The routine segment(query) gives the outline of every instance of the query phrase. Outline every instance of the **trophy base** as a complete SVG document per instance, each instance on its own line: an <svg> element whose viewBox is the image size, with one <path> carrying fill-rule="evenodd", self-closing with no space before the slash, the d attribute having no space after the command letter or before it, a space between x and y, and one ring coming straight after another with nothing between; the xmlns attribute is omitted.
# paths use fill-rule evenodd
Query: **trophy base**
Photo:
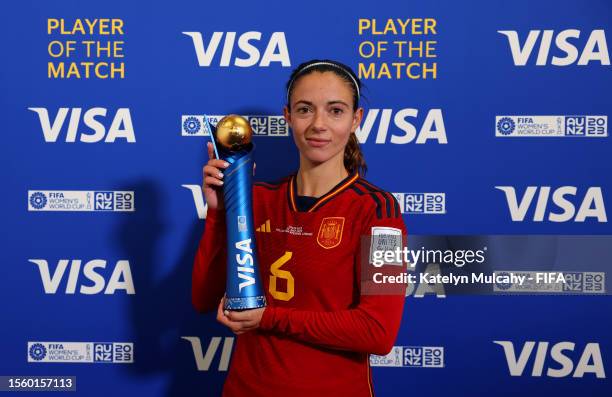
<svg viewBox="0 0 612 397"><path fill-rule="evenodd" d="M229 310L245 310L252 309L261 308L266 306L266 301L265 296L253 296L249 297L236 297L232 298L227 296L225 299L224 309Z"/></svg>

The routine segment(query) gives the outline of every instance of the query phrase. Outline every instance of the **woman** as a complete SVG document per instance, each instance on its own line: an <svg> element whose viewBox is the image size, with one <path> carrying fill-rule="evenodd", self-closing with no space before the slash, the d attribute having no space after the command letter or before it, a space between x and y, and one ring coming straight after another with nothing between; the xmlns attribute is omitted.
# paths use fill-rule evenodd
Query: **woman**
<svg viewBox="0 0 612 397"><path fill-rule="evenodd" d="M284 113L300 155L300 164L298 172L276 183L255 183L253 194L254 223L257 228L256 239L261 276L268 304L265 308L242 311L224 311L222 298L225 286L225 222L222 207L223 161L213 158L212 145L208 147L210 160L204 168L204 192L208 206L206 229L199 246L193 269L193 304L199 312L217 308L217 320L228 327L238 336L223 394L227 396L373 396L368 354L385 355L391 350L400 324L403 308L405 285L395 294L377 290L363 277L371 272L369 246L401 245L406 232L398 204L391 194L375 187L360 176L367 169L355 133L362 119L363 108L359 107L360 80L349 67L337 62L314 60L301 65L293 72L287 85L287 102ZM382 266L386 273L396 274L403 271L402 266ZM372 237L362 253L361 236Z"/></svg>

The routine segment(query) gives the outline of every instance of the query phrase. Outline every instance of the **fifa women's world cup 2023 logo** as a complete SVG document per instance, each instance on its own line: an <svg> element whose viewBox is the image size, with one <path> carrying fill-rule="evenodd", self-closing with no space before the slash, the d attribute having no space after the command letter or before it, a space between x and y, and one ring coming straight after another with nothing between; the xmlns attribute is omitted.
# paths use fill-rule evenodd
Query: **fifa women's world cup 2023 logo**
<svg viewBox="0 0 612 397"><path fill-rule="evenodd" d="M243 310L264 307L266 303L258 266L253 221L252 198L253 168L254 162L253 158L254 148L252 141L253 131L248 121L243 117L236 115L228 115L220 120L215 129L210 125L206 116L204 119L209 128L216 157L228 162L230 166L225 169L223 191L227 230L227 278L225 303L224 308L228 310Z"/></svg>

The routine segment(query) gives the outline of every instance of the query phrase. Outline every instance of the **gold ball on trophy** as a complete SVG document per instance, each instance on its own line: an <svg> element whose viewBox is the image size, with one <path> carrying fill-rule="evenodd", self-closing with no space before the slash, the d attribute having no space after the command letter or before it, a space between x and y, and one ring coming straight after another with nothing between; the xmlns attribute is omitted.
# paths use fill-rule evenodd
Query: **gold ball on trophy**
<svg viewBox="0 0 612 397"><path fill-rule="evenodd" d="M251 142L253 131L248 121L243 117L235 114L231 114L222 118L218 123L216 127L216 139L223 148L234 151L240 150Z"/></svg>

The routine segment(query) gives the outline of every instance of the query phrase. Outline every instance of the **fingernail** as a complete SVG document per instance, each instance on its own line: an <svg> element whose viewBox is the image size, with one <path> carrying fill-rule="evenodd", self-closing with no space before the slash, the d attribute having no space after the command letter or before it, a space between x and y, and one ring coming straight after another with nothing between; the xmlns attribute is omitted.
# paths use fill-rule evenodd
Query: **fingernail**
<svg viewBox="0 0 612 397"><path fill-rule="evenodd" d="M218 175L219 178L223 178L224 174L223 176L223 173L219 172Z"/></svg>
<svg viewBox="0 0 612 397"><path fill-rule="evenodd" d="M229 167L230 164L228 162L225 162L223 163L224 167L227 167L225 168Z"/></svg>
<svg viewBox="0 0 612 397"><path fill-rule="evenodd" d="M224 310L224 315L227 316L229 315L229 311L228 310Z"/></svg>
<svg viewBox="0 0 612 397"><path fill-rule="evenodd" d="M225 183L223 181L219 181L219 184L222 185Z"/></svg>

